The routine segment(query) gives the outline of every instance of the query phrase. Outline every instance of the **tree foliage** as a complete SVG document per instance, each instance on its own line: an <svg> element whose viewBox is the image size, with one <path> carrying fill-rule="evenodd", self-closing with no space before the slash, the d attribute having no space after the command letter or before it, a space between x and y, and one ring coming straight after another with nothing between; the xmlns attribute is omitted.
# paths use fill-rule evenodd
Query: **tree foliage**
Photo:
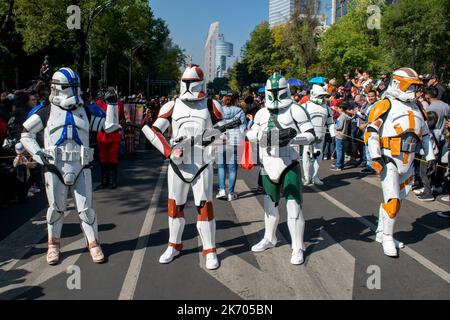
<svg viewBox="0 0 450 320"><path fill-rule="evenodd" d="M450 2L447 0L403 0L386 11L382 21L381 44L386 50L389 63L392 68L398 68L406 65L415 67L422 72L430 72L439 74L444 77L449 75L449 71L450 57L448 53L450 45Z"/></svg>
<svg viewBox="0 0 450 320"><path fill-rule="evenodd" d="M264 84L269 76L275 72L280 72L287 77L291 77L305 79L317 72L318 58L318 36L316 30L318 22L315 16L318 7L312 5L317 3L313 0L309 0L305 2L306 6L301 15L298 12L288 23L270 29L268 22L264 22L258 25L251 34L240 61L235 64L231 73L230 87L235 90L242 91L244 88L256 83Z"/></svg>
<svg viewBox="0 0 450 320"><path fill-rule="evenodd" d="M94 77L97 81L101 76L100 67L102 62L107 58L108 64L108 82L128 88L128 71L130 62L132 62L133 82L141 83L143 88L146 78L171 80L179 77L179 67L184 64L185 57L182 50L171 42L168 28L163 20L155 18L150 6L146 0L34 0L14 0L13 21L14 32L19 36L20 50L15 54L31 58L39 57L37 61L41 62L44 55L50 55L51 61L55 67L66 66L72 67L78 71L86 84L88 72L89 48L91 49ZM69 5L76 5L80 7L81 17L81 29L68 30L67 21L70 15L67 11ZM4 19L10 0L0 0L0 24ZM35 65L36 71L36 75L40 65ZM9 44L2 46L11 49ZM15 62L20 66L20 60ZM0 41L2 32L0 28ZM14 61L9 62L14 65Z"/></svg>
<svg viewBox="0 0 450 320"><path fill-rule="evenodd" d="M350 3L349 13L328 29L325 33L320 44L320 57L327 76L342 78L344 72L352 71L356 67L360 67L373 73L377 72L385 67L384 53L379 44L380 30L374 29L372 30L367 27L367 22L370 14L367 9L369 5L377 5L384 13L385 7L383 0L356 0Z"/></svg>

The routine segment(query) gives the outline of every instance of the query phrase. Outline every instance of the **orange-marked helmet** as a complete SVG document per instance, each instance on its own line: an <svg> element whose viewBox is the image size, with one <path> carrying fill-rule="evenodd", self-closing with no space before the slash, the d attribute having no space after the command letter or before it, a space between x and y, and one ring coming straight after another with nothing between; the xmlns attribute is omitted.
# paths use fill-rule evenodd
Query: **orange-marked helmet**
<svg viewBox="0 0 450 320"><path fill-rule="evenodd" d="M415 95L419 88L423 83L420 79L418 73L414 70L410 68L405 67L394 71L391 82L385 94L392 97L405 102L409 102L413 101L416 97Z"/></svg>

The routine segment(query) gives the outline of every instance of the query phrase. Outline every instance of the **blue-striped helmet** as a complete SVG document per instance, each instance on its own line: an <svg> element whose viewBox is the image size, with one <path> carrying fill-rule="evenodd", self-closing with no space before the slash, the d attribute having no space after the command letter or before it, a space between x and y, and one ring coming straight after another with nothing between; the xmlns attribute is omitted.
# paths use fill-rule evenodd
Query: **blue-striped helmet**
<svg viewBox="0 0 450 320"><path fill-rule="evenodd" d="M81 96L80 81L78 74L70 68L63 68L54 73L52 80L50 100L53 104L67 110L74 109L83 105L83 101Z"/></svg>

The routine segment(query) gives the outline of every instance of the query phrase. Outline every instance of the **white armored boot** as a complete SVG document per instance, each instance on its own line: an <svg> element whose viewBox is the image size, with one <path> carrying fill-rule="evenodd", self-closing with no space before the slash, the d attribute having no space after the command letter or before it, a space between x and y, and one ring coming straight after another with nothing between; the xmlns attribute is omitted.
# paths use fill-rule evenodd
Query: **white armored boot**
<svg viewBox="0 0 450 320"><path fill-rule="evenodd" d="M324 184L324 183L319 177L319 172L320 164L322 159L322 155L320 155L319 158L313 160L313 180L312 182L317 186L323 186Z"/></svg>
<svg viewBox="0 0 450 320"><path fill-rule="evenodd" d="M384 216L383 211L384 213L384 209L380 205L379 214L378 225L376 231L376 241L381 244L383 241L383 232ZM399 241L394 238L394 242L397 249L401 249L405 247L404 243Z"/></svg>
<svg viewBox="0 0 450 320"><path fill-rule="evenodd" d="M61 237L61 233L63 225L64 219L64 212L58 212L54 209L50 208L47 211L47 220L50 222L47 224L48 230L48 240L47 263L50 265L56 265L59 263L60 259Z"/></svg>
<svg viewBox="0 0 450 320"><path fill-rule="evenodd" d="M185 218L175 218L169 217L169 245L165 252L160 256L159 263L163 264L167 264L173 261L175 257L179 255L182 249L182 235L184 230L185 224Z"/></svg>
<svg viewBox="0 0 450 320"><path fill-rule="evenodd" d="M312 159L310 157L310 153L312 152L310 146L304 146L305 149L302 156L303 171L304 175L303 183L306 187L312 185L311 174L312 169L311 167L311 163Z"/></svg>
<svg viewBox="0 0 450 320"><path fill-rule="evenodd" d="M60 257L60 247L61 243L59 238L50 238L48 244L47 259L47 263L50 265L55 265L59 263Z"/></svg>
<svg viewBox="0 0 450 320"><path fill-rule="evenodd" d="M382 244L384 253L388 256L393 257L397 257L398 255L397 249L394 240L393 235L395 223L396 219L390 218L387 213L383 209L383 229Z"/></svg>
<svg viewBox="0 0 450 320"><path fill-rule="evenodd" d="M202 242L204 254L206 257L206 268L209 270L214 270L219 268L219 262L217 257L215 241L216 222L214 218L213 220L209 221L197 221L197 228Z"/></svg>
<svg viewBox="0 0 450 320"><path fill-rule="evenodd" d="M269 196L264 196L265 220L265 233L264 238L257 244L250 249L254 252L262 252L268 249L275 247L277 243L276 233L279 220L279 213L278 209L275 205L275 203L271 200Z"/></svg>
<svg viewBox="0 0 450 320"><path fill-rule="evenodd" d="M88 248L93 262L97 264L102 263L106 260L98 240L98 226L95 211L92 209L88 209L80 213L81 225L82 228L88 243Z"/></svg>
<svg viewBox="0 0 450 320"><path fill-rule="evenodd" d="M291 264L295 265L299 265L303 264L304 260L304 254L305 248L304 241L304 237L305 221L302 212L301 206L294 200L287 200L288 222L288 226L289 230L292 240L292 247L293 251L291 259Z"/></svg>

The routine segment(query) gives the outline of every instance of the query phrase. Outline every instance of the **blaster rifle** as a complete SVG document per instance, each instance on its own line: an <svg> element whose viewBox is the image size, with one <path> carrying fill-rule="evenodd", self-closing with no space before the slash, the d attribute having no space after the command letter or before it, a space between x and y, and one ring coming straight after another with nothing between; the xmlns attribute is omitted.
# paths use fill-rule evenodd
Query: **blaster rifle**
<svg viewBox="0 0 450 320"><path fill-rule="evenodd" d="M288 128L284 129L279 129L273 130L266 132L264 132L260 142L261 147L266 148L272 148L272 142L277 143L278 141L278 146L280 147L284 147L288 145L297 135L298 134L296 130L292 128Z"/></svg>
<svg viewBox="0 0 450 320"><path fill-rule="evenodd" d="M174 149L181 149L183 150L188 149L195 145L200 145L206 147L210 145L225 132L228 130L233 129L241 125L242 123L240 119L236 119L223 125L219 126L215 126L211 129L206 129L203 133L198 135L194 137L189 138L184 136L174 141L176 144Z"/></svg>

